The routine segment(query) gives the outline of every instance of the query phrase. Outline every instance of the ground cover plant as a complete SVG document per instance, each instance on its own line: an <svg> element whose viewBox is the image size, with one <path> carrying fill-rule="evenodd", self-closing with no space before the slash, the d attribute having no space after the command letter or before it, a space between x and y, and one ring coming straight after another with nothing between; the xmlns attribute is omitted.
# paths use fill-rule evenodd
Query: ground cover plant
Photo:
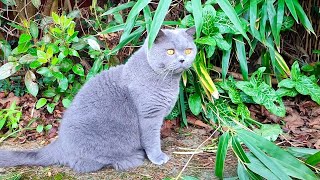
<svg viewBox="0 0 320 180"><path fill-rule="evenodd" d="M184 28L196 26L196 41L198 48L198 54L192 69L183 74L178 103L167 119L180 119L181 128L189 125L191 115L197 117L221 134L217 146L215 166L215 175L220 178L224 177L223 173L226 154L230 148L238 159L237 174L239 179L317 179L319 174L318 164L320 160L319 151L307 149L282 148L272 143L286 133L278 124L264 124L258 119L252 119L250 105L259 105L277 118L284 118L288 114L284 99L288 97L292 98L303 95L320 105L319 68L319 59L315 59L313 63L304 63L298 59L289 60L282 55L282 35L291 31L295 24L300 24L313 36L317 35L300 1L274 0L246 0L240 1L216 0L202 1L198 0L182 1L161 0L156 2L146 0L128 1L117 4L112 1L105 3L93 0L85 18L79 7L75 6L67 11L52 10L49 17L39 10L41 18L25 18L20 21L13 21L8 18L1 18L1 24L17 34L17 38L8 37L1 39L0 46L2 51L0 73L0 88L7 94L12 91L18 96L28 93L35 97L34 109L41 110L55 115L61 111L61 107L67 107L78 90L90 77L117 64L124 63L127 56L133 52L135 47L141 44L142 37L146 37L150 47L161 27L172 28L177 27ZM10 106L0 111L3 117L0 123L7 127L5 137L20 128L17 124L21 115L13 102ZM48 131L53 125L39 122L35 128L39 132ZM5 1L3 5L9 8L14 7L14 1ZM31 1L37 9L41 6L41 1ZM176 178L182 177L183 170ZM5 10L0 15L4 17ZM13 80L16 76L21 78ZM314 49L316 55L318 50Z"/></svg>

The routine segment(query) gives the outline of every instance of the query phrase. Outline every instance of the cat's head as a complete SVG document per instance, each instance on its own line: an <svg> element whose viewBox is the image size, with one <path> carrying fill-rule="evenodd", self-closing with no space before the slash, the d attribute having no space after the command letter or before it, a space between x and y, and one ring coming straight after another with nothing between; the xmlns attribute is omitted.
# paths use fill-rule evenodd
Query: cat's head
<svg viewBox="0 0 320 180"><path fill-rule="evenodd" d="M165 74L170 73L177 74L191 67L196 55L197 51L196 46L193 40L193 36L195 32L195 28L190 28L188 29L178 29L170 30L166 29L160 30L152 47L148 52L148 62L153 70L160 74Z"/></svg>

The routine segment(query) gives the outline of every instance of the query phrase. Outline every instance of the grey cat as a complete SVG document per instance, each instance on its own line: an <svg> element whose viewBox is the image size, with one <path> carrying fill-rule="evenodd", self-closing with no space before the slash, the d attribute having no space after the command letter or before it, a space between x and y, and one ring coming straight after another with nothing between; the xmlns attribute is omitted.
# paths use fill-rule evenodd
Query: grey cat
<svg viewBox="0 0 320 180"><path fill-rule="evenodd" d="M115 67L101 73L90 79L81 89L75 97L72 103L63 116L58 139L44 148L26 151L0 151L0 167L24 165L35 165L46 166L55 164L66 165L78 172L89 172L96 171L106 166L112 166L118 170L125 170L142 165L146 157L153 163L159 165L166 163L170 158L161 151L160 138L160 129L164 118L173 108L178 96L180 79L183 71L191 66L196 55L196 47L193 41L194 28L188 29L160 30L152 47L148 50L146 41L140 49L130 58L126 64Z"/></svg>

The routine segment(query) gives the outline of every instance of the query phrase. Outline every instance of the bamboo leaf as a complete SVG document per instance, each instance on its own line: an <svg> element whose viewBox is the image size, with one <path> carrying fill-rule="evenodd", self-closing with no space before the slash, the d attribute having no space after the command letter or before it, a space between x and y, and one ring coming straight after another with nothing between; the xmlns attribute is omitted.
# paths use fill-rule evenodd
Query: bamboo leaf
<svg viewBox="0 0 320 180"><path fill-rule="evenodd" d="M148 48L150 49L160 29L165 17L170 6L172 0L161 0L158 5L157 9L153 18L150 29L150 32L148 32Z"/></svg>
<svg viewBox="0 0 320 180"><path fill-rule="evenodd" d="M216 157L215 170L215 175L219 177L219 178L223 178L224 165L226 156L227 154L228 147L230 138L230 134L229 132L225 132L222 136L220 136L219 140L218 149Z"/></svg>
<svg viewBox="0 0 320 180"><path fill-rule="evenodd" d="M221 8L229 18L232 23L233 23L235 27L243 36L248 41L250 41L247 35L245 30L244 30L242 26L239 18L235 10L230 3L229 0L219 0L217 2Z"/></svg>
<svg viewBox="0 0 320 180"><path fill-rule="evenodd" d="M121 10L127 9L135 5L136 2L134 1L130 1L130 2L116 6L115 8L110 9L101 15L102 16L104 16L115 13L116 12L123 11Z"/></svg>
<svg viewBox="0 0 320 180"><path fill-rule="evenodd" d="M309 157L306 161L306 163L311 165L314 166L320 163L320 151L316 153Z"/></svg>
<svg viewBox="0 0 320 180"><path fill-rule="evenodd" d="M228 49L230 50L224 50L222 56L222 78L225 79L226 79L226 77L228 70L230 62L230 57L232 48ZM226 40L231 47L232 47L232 39L230 36L226 38Z"/></svg>
<svg viewBox="0 0 320 180"><path fill-rule="evenodd" d="M312 26L308 18L308 17L304 11L300 4L297 0L292 0L292 2L294 5L298 16L302 24L306 29L309 33L310 30L314 35L316 35Z"/></svg>
<svg viewBox="0 0 320 180"><path fill-rule="evenodd" d="M243 38L240 36L238 36L234 39L236 39L236 51L238 60L239 60L241 72L243 76L244 80L248 80L249 79L248 76L248 69L246 56L245 45L243 41Z"/></svg>
<svg viewBox="0 0 320 180"><path fill-rule="evenodd" d="M286 5L291 13L291 14L294 18L296 21L297 22L298 22L298 18L295 7L294 2L291 0L285 0Z"/></svg>
<svg viewBox="0 0 320 180"><path fill-rule="evenodd" d="M201 0L191 0L192 8L192 13L194 18L196 30L196 37L197 39L201 37L200 36L203 24L203 15L202 11L203 9L202 10Z"/></svg>

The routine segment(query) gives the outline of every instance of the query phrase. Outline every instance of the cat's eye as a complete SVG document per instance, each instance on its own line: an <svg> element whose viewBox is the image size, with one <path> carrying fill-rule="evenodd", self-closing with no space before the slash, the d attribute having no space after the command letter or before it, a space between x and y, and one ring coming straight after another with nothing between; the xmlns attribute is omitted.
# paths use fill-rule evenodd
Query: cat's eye
<svg viewBox="0 0 320 180"><path fill-rule="evenodd" d="M168 49L167 52L168 55L173 55L175 53L174 49Z"/></svg>
<svg viewBox="0 0 320 180"><path fill-rule="evenodd" d="M192 50L193 49L188 48L186 49L185 49L184 53L187 55L191 54Z"/></svg>

